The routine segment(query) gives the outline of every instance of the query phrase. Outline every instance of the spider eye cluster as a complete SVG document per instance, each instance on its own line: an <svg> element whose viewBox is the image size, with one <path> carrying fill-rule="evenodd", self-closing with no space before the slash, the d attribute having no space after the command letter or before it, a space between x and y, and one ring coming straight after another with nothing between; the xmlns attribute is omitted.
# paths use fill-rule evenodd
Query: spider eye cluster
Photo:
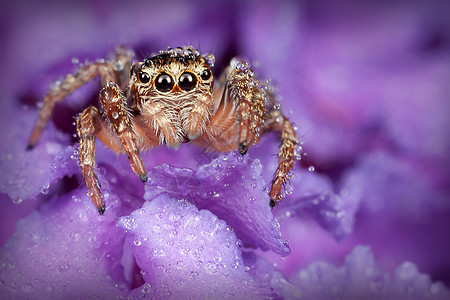
<svg viewBox="0 0 450 300"><path fill-rule="evenodd" d="M192 71L185 71L180 75L176 78L171 74L167 72L163 72L158 74L154 80L154 85L156 89L161 92L171 92L176 84L182 91L190 91L194 89L197 85L199 80L202 81L207 81L213 76L209 68L205 68L200 74L193 73ZM149 83L152 79L149 73L142 70L134 72L136 73L140 83Z"/></svg>

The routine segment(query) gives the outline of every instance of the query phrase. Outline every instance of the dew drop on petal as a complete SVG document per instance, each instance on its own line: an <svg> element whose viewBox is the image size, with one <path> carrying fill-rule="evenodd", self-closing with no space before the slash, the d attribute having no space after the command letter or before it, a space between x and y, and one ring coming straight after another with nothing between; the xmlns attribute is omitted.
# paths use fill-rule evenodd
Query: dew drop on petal
<svg viewBox="0 0 450 300"><path fill-rule="evenodd" d="M199 277L199 273L195 271L191 271L189 274L189 276L191 279L195 279Z"/></svg>
<svg viewBox="0 0 450 300"><path fill-rule="evenodd" d="M14 204L18 204L22 203L23 200L21 198L17 197L12 200Z"/></svg>

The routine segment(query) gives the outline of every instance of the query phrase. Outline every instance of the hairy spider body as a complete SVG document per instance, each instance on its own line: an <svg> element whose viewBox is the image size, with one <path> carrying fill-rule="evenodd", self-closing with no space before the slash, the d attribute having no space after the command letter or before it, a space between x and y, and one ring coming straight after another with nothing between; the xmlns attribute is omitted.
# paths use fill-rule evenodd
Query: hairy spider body
<svg viewBox="0 0 450 300"><path fill-rule="evenodd" d="M275 98L271 91L262 83L256 77L246 61L234 59L215 84L212 72L215 57L211 54L202 55L192 47L169 49L142 61L135 63L129 68L134 52L119 47L110 61L98 61L84 65L76 72L67 76L60 84L53 87L44 98L43 105L29 141L30 149L36 144L50 116L55 104L85 83L100 75L103 88L99 93L100 111L94 106L86 108L77 119L77 133L80 139L79 152L81 169L92 199L101 215L105 208L98 180L95 174L95 137L117 153L124 153L128 156L132 170L143 182L147 181L147 173L139 152L164 144L177 150L181 143L192 142L202 147L223 152L238 149L241 154L245 154L249 146L258 142L262 134L272 130L281 131L281 145L278 157L278 166L269 195L272 208L280 200L282 188L294 163L294 149L297 143L296 135L292 125L275 104Z"/></svg>

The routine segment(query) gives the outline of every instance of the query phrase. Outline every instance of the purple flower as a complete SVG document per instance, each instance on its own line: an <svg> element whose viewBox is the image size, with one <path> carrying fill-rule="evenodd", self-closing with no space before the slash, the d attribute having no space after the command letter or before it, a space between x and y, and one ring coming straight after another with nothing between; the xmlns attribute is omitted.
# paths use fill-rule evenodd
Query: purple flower
<svg viewBox="0 0 450 300"><path fill-rule="evenodd" d="M10 15L2 17L2 79L0 121L3 142L0 146L1 247L0 252L0 299L84 298L279 298L448 299L450 294L449 200L448 82L450 78L450 36L446 1L429 4L418 2L383 4L334 4L326 1L269 3L187 2L158 3L136 2L123 4L98 1L73 4L28 3L1 5ZM131 170L128 160L97 142L97 172L107 206L105 214L100 217L89 197L79 168L73 116L89 105L96 105L99 82L88 83L56 106L53 116L35 150L24 150L38 111L34 107L46 91L49 83L74 70L73 62L106 57L118 43L132 46L141 58L166 47L189 44L215 54L219 73L235 54L254 60L257 73L272 80L285 113L296 125L303 147L281 204L271 211L267 194L277 162L278 136L269 133L243 157L236 152L210 153L185 143L177 152L162 146L142 154L150 179L144 186Z"/></svg>

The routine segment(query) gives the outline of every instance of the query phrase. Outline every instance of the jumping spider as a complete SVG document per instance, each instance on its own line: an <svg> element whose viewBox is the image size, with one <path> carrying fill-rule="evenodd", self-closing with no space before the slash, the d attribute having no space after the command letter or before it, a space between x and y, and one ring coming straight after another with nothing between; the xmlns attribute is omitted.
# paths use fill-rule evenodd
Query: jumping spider
<svg viewBox="0 0 450 300"><path fill-rule="evenodd" d="M189 46L169 49L142 61L134 63L129 70L134 52L119 47L111 60L94 62L83 65L73 74L69 74L63 81L51 88L45 97L41 111L29 141L29 149L35 145L51 115L54 105L81 86L99 75L103 87L99 94L100 110L93 106L86 108L77 119L77 133L80 139L79 150L80 166L91 197L100 214L104 213L105 207L95 171L95 137L117 153L126 153L132 169L142 182L147 182L147 173L140 155L141 151L165 144L175 149L182 143L192 142L200 146L223 152L237 149L242 155L246 153L249 146L258 142L262 134L272 130L281 131L281 145L278 156L278 168L274 177L269 195L272 208L280 200L282 188L294 163L294 149L297 143L296 135L292 125L275 104L274 95L256 77L246 61L234 59L219 78L215 86L212 71L215 59L212 54L201 55L195 48Z"/></svg>

